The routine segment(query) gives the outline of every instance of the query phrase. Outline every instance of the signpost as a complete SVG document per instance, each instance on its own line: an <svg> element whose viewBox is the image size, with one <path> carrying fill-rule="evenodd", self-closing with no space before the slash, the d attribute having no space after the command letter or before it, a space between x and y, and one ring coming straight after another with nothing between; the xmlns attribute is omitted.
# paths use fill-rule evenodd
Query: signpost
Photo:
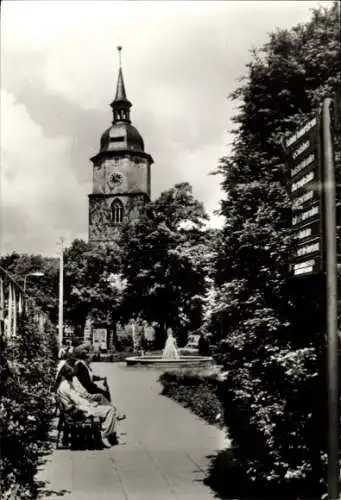
<svg viewBox="0 0 341 500"><path fill-rule="evenodd" d="M336 238L336 197L334 156L332 134L331 108L332 100L327 98L323 104L323 142L323 164L324 176L323 180L325 203L325 235L326 261L327 323L328 351L328 413L329 417L328 442L328 496L330 500L337 500L339 496L339 416L338 366L339 346L337 323L337 261Z"/></svg>
<svg viewBox="0 0 341 500"><path fill-rule="evenodd" d="M322 227L321 220L322 205L320 183L321 176L320 165L320 143L319 138L320 132L319 119L317 115L302 127L286 141L285 145L290 171L290 189L292 200L292 224L295 248L291 266L291 272L293 276L309 275L321 271L323 263Z"/></svg>
<svg viewBox="0 0 341 500"><path fill-rule="evenodd" d="M290 171L290 189L292 201L292 225L295 248L292 258L291 270L294 277L323 272L326 276L326 317L328 374L328 500L339 500L339 404L338 369L339 341L337 325L337 305L338 299L336 229L336 195L335 162L333 147L333 122L331 114L332 99L325 99L321 111L285 142L286 154ZM335 123L339 123L339 118L336 114Z"/></svg>

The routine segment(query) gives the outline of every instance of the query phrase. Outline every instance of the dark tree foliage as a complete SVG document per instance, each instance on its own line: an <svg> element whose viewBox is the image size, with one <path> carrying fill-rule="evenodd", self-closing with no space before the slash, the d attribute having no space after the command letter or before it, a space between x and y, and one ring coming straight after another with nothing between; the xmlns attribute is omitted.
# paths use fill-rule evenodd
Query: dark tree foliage
<svg viewBox="0 0 341 500"><path fill-rule="evenodd" d="M202 204L194 198L191 186L187 183L182 183L167 191L163 192L158 199L146 205L144 212L139 220L125 228L123 235L123 247L122 272L127 281L123 309L127 319L133 316L140 316L148 320L157 322L161 328L160 346L164 344L163 332L166 326L172 326L176 331L180 344L184 342L188 331L199 328L202 321L202 311L203 297L206 290L205 273L205 265L207 241L207 234L203 226L207 218Z"/></svg>
<svg viewBox="0 0 341 500"><path fill-rule="evenodd" d="M289 262L292 244L290 231L291 219L287 168L283 160L280 145L283 134L290 133L313 116L322 99L333 95L337 90L340 80L340 34L339 10L336 2L331 8L313 11L311 21L288 30L280 30L270 35L268 43L259 50L255 50L247 67L247 75L231 97L240 105L233 120L236 126L232 153L222 159L218 171L223 177L222 187L225 193L220 212L225 216L223 240L216 263L215 281L217 286L216 309L211 325L221 343L225 367L229 372L225 387L226 422L236 447L235 452L241 466L251 482L263 481L268 485L278 485L281 490L286 487L301 495L314 495L323 490L326 441L324 358L324 283L322 275L293 280L288 279Z"/></svg>
<svg viewBox="0 0 341 500"><path fill-rule="evenodd" d="M19 254L15 252L0 258L0 264L5 270L11 274L18 284L23 287L26 280L26 292L34 297L37 304L42 310L48 314L53 323L57 323L58 309L58 274L59 264L57 258L49 257L39 255ZM31 273L39 272L43 274L42 276L32 276Z"/></svg>
<svg viewBox="0 0 341 500"><path fill-rule="evenodd" d="M75 239L70 246L64 250L64 322L73 328L76 336L82 336L85 322L87 317L102 325L111 327L119 308L120 296L109 278L119 270L121 256L118 250L93 246L81 240ZM58 321L59 279L59 259L37 255L33 255L12 253L1 258L0 264L15 280L23 288L26 280L26 293L34 298L37 305L48 314L50 319L56 325ZM31 276L36 272L42 273L42 276Z"/></svg>
<svg viewBox="0 0 341 500"><path fill-rule="evenodd" d="M73 326L76 332L81 337L87 317L90 317L94 322L110 327L112 322L113 315L118 306L118 294L116 289L112 285L110 279L111 275L119 271L120 261L120 257L118 250L114 251L109 248L94 246L81 240L76 239L69 248L66 249L64 255L64 302L65 318L68 323Z"/></svg>

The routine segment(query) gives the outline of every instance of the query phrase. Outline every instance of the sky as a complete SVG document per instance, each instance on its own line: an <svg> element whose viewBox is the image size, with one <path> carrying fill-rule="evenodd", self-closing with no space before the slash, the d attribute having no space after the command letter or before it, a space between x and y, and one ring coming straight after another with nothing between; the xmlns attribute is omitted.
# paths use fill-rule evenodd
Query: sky
<svg viewBox="0 0 341 500"><path fill-rule="evenodd" d="M114 97L118 68L117 45L123 45L122 60L127 96L133 104L131 119L144 138L145 150L155 158L152 170L152 200L178 182L190 182L197 198L203 202L211 218L210 226L221 227L222 219L214 214L222 197L219 176L210 175L216 168L221 157L228 154L232 138L230 131L236 105L228 97L246 71L251 49L266 43L269 33L279 28L289 28L300 22L308 22L313 7L332 2L298 1L122 1L94 0L22 1L4 0L1 6L1 99L0 103L1 179L1 253L22 252L54 256L58 253L57 240L62 236L68 245L75 237L87 240L88 196L92 189L92 164L89 159L98 152L100 136L112 122L110 103Z"/></svg>

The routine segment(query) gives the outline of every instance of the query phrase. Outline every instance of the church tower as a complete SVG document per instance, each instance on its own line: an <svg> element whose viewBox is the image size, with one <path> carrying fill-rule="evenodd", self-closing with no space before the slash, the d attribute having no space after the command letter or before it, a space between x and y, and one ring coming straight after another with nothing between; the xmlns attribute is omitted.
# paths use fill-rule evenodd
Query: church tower
<svg viewBox="0 0 341 500"><path fill-rule="evenodd" d="M121 47L118 47L119 55L119 68L115 99L111 104L113 115L112 125L101 136L99 153L91 158L93 165L93 189L89 197L89 242L108 245L119 242L122 224L134 220L138 217L143 206L150 198L151 168L153 161L152 157L144 151L144 142L139 132L131 123L130 116L131 102L127 99L121 64Z"/></svg>

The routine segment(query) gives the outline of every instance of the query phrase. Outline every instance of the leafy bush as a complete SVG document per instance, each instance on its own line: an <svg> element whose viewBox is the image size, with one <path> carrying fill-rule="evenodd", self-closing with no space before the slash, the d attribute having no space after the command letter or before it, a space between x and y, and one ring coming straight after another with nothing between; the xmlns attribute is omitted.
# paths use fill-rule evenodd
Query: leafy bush
<svg viewBox="0 0 341 500"><path fill-rule="evenodd" d="M199 354L198 350L188 349L184 348L181 348L180 354L182 355L180 356L188 356L199 355Z"/></svg>
<svg viewBox="0 0 341 500"><path fill-rule="evenodd" d="M123 335L119 337L116 342L116 351L133 351L133 342L132 335Z"/></svg>
<svg viewBox="0 0 341 500"><path fill-rule="evenodd" d="M94 357L92 361L95 362L122 362L128 357L133 355L133 350L132 348L128 348L124 350L115 351L111 351L103 353L97 354Z"/></svg>
<svg viewBox="0 0 341 500"><path fill-rule="evenodd" d="M215 375L200 375L190 371L182 372L170 372L163 373L160 377L159 380L163 387L162 394L171 398L178 402L206 421L211 424L217 424L217 415L222 413L222 406L218 398L217 393L219 385L219 381Z"/></svg>
<svg viewBox="0 0 341 500"><path fill-rule="evenodd" d="M223 177L224 200L221 205L225 221L216 267L215 283L217 288L211 328L220 344L223 365L229 373L221 394L225 410L225 421L234 444L234 455L249 483L267 484L274 498L284 489L297 497L317 498L326 488L325 454L327 441L324 319L325 315L325 280L323 273L289 280L289 265L293 252L291 201L289 195L289 176L280 145L282 139L314 116L323 98L332 96L338 89L341 74L339 29L340 23L339 2L330 7L315 9L309 22L271 33L265 46L253 51L245 76L231 97L239 103L235 118L235 137L229 155L222 159L219 171ZM340 139L336 137L336 150L340 151ZM338 162L336 175L340 176L341 170Z"/></svg>
<svg viewBox="0 0 341 500"><path fill-rule="evenodd" d="M238 372L232 369L227 376L226 380L220 387L219 396L223 402L225 410L224 415L225 424L229 430L229 435L232 439L233 453L238 462L240 473L244 474L248 482L258 493L268 491L271 496L283 495L289 498L316 498L324 492L325 462L326 458L324 454L326 422L326 398L323 398L323 367L318 366L319 359L314 349L301 349L294 351L282 351L272 355L266 363L266 377L259 374L255 377L256 367L251 363L246 363L243 369Z"/></svg>
<svg viewBox="0 0 341 500"><path fill-rule="evenodd" d="M51 326L47 324L44 332L40 332L38 326L32 319L23 318L19 321L17 337L9 340L1 337L0 362L0 369L2 393L0 408L1 434L1 459L0 470L2 499L26 499L37 498L37 485L35 481L35 475L40 464L43 456L49 449L48 437L53 413L53 394L51 390L55 373L57 343Z"/></svg>
<svg viewBox="0 0 341 500"><path fill-rule="evenodd" d="M120 362L125 361L126 358L133 355L133 349L131 348L129 348L122 351L116 351L112 353L112 362Z"/></svg>

